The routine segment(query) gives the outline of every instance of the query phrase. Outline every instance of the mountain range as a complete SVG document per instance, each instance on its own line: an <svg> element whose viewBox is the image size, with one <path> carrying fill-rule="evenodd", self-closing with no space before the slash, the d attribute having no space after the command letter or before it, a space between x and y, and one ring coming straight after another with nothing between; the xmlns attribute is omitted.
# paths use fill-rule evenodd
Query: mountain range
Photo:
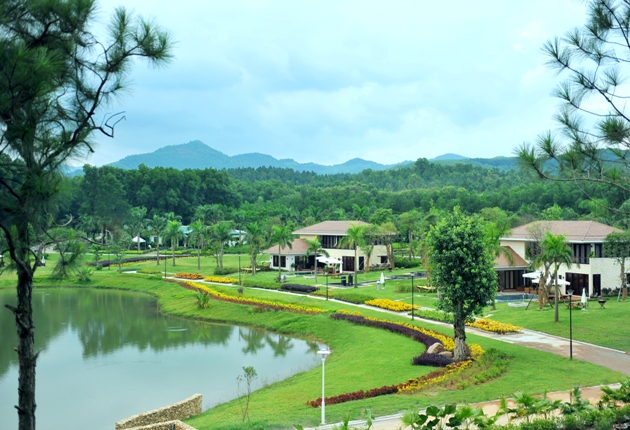
<svg viewBox="0 0 630 430"><path fill-rule="evenodd" d="M130 155L108 165L124 169L135 169L142 164L148 167L170 167L178 169L190 168L195 169L213 168L218 169L251 168L265 167L288 168L297 171L310 171L320 174L357 173L367 169L382 170L410 166L414 161L406 161L391 165L387 165L357 158L352 159L340 164L329 166L312 163L299 163L292 159L277 159L269 155L258 153L249 153L230 156L212 148L200 141L196 140L183 144L165 146L150 153ZM429 160L436 163L448 165L459 163L466 163L488 168L497 168L503 170L508 170L516 168L516 159L512 157L497 157L489 159L479 158L468 158L460 155L448 153ZM66 174L72 176L82 173L82 169L67 167Z"/></svg>
<svg viewBox="0 0 630 430"><path fill-rule="evenodd" d="M310 171L320 174L353 173L358 173L366 169L381 170L413 163L411 161L407 161L393 165L386 165L357 158L352 159L341 164L329 166L312 163L299 163L292 159L277 159L269 155L258 153L249 153L230 156L214 149L200 141L196 140L185 144L165 146L151 153L131 155L108 165L125 169L135 169L141 164L151 167L171 167L179 169L189 168L198 169L210 168L221 169L271 167L292 169L296 171Z"/></svg>

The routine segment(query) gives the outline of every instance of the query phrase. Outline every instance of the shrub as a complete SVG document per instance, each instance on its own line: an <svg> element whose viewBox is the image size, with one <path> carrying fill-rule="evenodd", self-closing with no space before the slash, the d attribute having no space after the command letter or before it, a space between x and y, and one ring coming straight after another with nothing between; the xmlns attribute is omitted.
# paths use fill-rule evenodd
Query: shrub
<svg viewBox="0 0 630 430"><path fill-rule="evenodd" d="M411 360L413 365L427 366L438 367L444 367L453 362L452 358L438 354L427 354L426 352L421 355L415 357Z"/></svg>
<svg viewBox="0 0 630 430"><path fill-rule="evenodd" d="M215 274L213 275L220 275L218 276L226 275L234 273L238 273L238 268L225 266L224 265L223 269L219 268L215 268L213 273Z"/></svg>
<svg viewBox="0 0 630 430"><path fill-rule="evenodd" d="M395 267L398 268L410 268L417 267L421 265L421 263L419 260L413 259L410 262L408 259L404 258L399 258L395 257L394 259Z"/></svg>
<svg viewBox="0 0 630 430"><path fill-rule="evenodd" d="M376 299L375 297L368 294L357 292L335 292L335 298L339 300L344 301L351 303L358 304L363 304L367 301ZM324 293L325 295L325 290Z"/></svg>
<svg viewBox="0 0 630 430"><path fill-rule="evenodd" d="M318 287L310 286L299 284L283 284L281 288L283 290L291 291L295 292L310 293L318 290Z"/></svg>
<svg viewBox="0 0 630 430"><path fill-rule="evenodd" d="M176 278L180 278L194 280L203 279L204 277L203 275L191 273L178 272L175 275Z"/></svg>
<svg viewBox="0 0 630 430"><path fill-rule="evenodd" d="M161 275L163 272L160 270L155 270L142 269L137 271L137 273L143 274L154 275Z"/></svg>

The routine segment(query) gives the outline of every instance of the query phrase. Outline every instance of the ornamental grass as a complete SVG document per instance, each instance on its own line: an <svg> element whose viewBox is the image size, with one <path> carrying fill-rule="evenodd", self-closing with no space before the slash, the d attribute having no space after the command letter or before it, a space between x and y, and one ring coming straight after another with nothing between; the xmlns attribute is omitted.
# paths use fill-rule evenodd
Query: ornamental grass
<svg viewBox="0 0 630 430"><path fill-rule="evenodd" d="M273 301L260 299L248 298L240 296L234 296L222 293L202 284L189 281L185 281L185 284L197 290L203 291L209 294L213 299L237 304L250 305L273 310L298 313L313 314L328 312L320 308L298 305L277 301Z"/></svg>
<svg viewBox="0 0 630 430"><path fill-rule="evenodd" d="M365 304L381 308L398 312L402 312L409 311L420 308L420 306L415 306L413 307L407 303L395 301L388 299L375 299L369 300L364 302Z"/></svg>

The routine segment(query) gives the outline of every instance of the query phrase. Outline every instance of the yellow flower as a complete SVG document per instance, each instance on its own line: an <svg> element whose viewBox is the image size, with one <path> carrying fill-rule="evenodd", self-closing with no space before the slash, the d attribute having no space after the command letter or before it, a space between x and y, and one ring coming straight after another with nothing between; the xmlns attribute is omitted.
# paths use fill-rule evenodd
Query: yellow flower
<svg viewBox="0 0 630 430"><path fill-rule="evenodd" d="M412 306L408 304L403 302L399 302L387 299L374 299L372 300L365 301L365 304L398 312L409 311L413 309L419 309L421 306L414 306L412 309Z"/></svg>

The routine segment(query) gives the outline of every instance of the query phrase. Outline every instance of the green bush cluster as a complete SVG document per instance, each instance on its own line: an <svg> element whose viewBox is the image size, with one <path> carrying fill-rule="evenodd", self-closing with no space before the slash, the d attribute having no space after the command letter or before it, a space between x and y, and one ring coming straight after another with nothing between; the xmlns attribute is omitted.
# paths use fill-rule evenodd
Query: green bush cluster
<svg viewBox="0 0 630 430"><path fill-rule="evenodd" d="M225 266L221 269L222 268L215 268L213 272L214 275L218 276L222 276L234 273L238 273L238 268L234 267L231 267Z"/></svg>
<svg viewBox="0 0 630 430"><path fill-rule="evenodd" d="M394 259L395 267L398 268L410 268L417 267L421 265L421 263L419 260L413 259L411 261L405 258L399 258L395 257Z"/></svg>

